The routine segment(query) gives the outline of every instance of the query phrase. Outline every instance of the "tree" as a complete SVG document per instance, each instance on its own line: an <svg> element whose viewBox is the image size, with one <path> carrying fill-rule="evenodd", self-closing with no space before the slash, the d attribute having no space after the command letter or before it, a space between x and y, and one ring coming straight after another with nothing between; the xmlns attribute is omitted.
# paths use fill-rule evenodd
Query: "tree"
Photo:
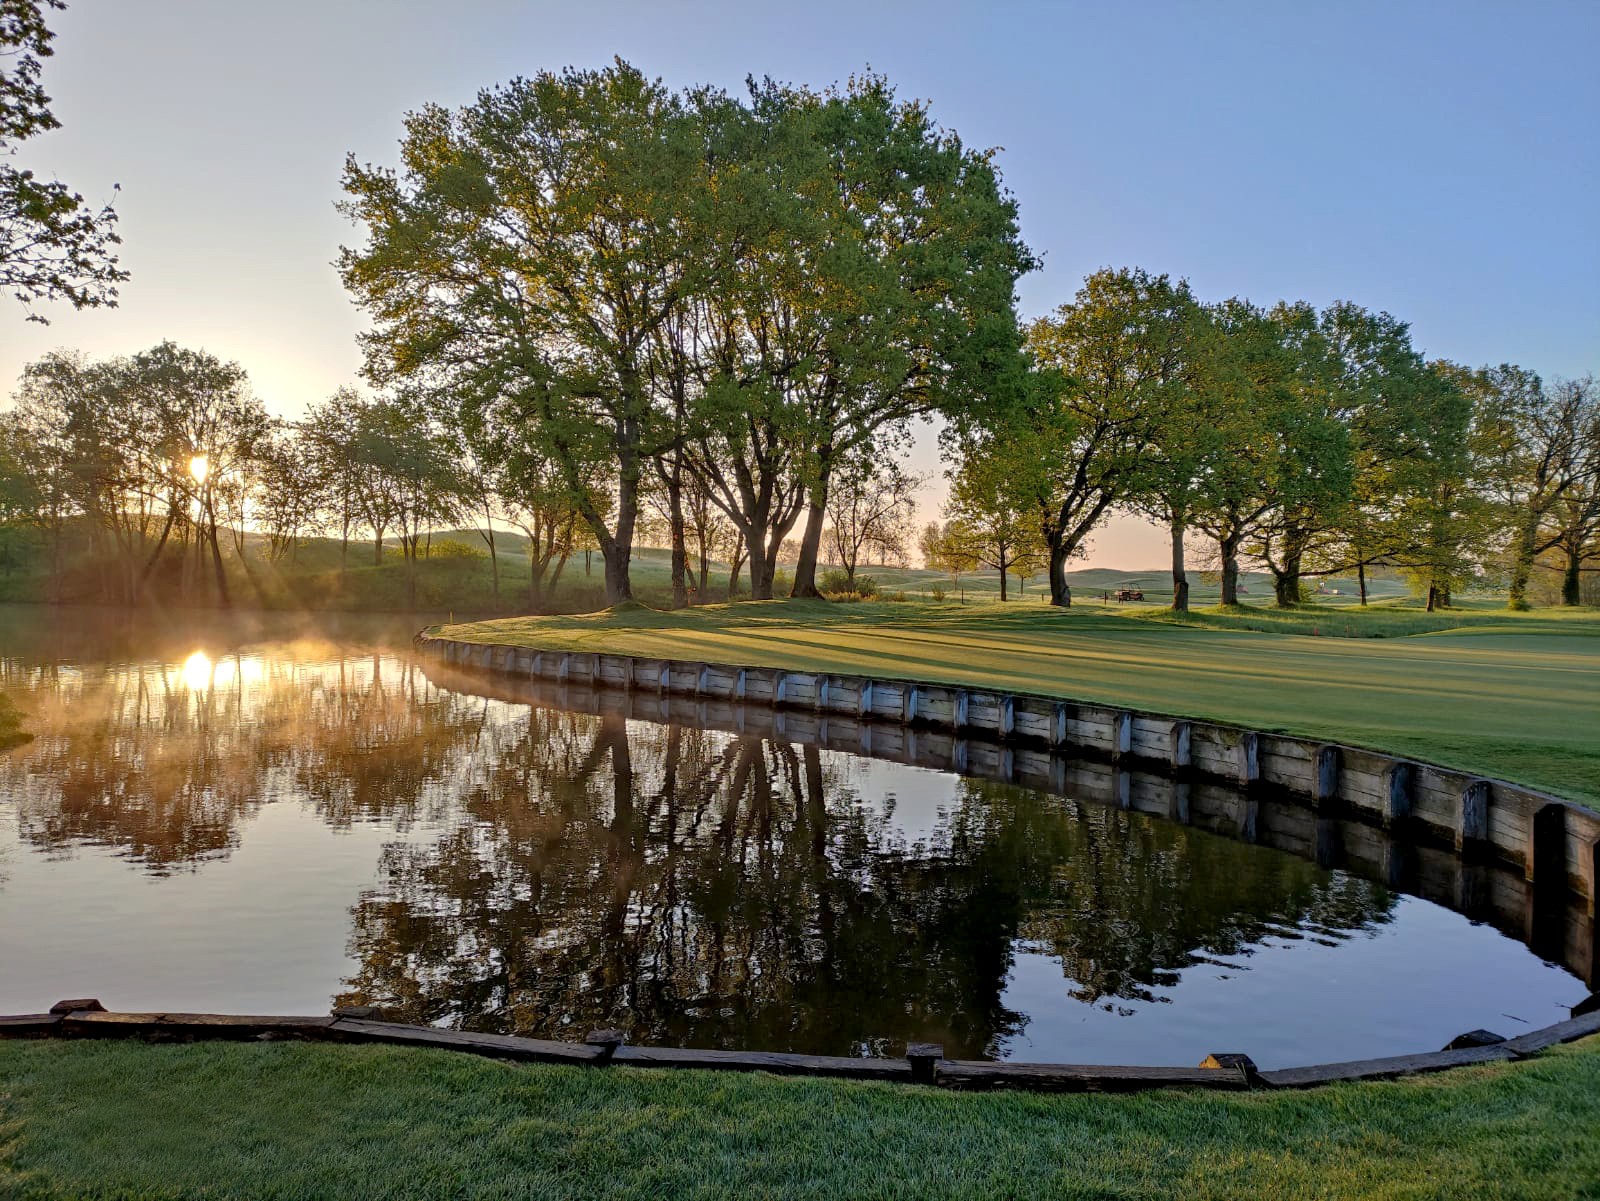
<svg viewBox="0 0 1600 1201"><path fill-rule="evenodd" d="M939 549L941 560L948 564L959 560L972 566L986 566L998 572L1000 602L1008 600L1008 578L1014 571L1026 576L1048 559L1048 548L1042 538L1037 509L1026 492L1015 487L1003 460L981 456L965 459L955 475Z"/></svg>
<svg viewBox="0 0 1600 1201"><path fill-rule="evenodd" d="M1104 270L1090 276L1072 302L1027 328L1027 346L1036 367L1027 386L997 412L978 412L953 426L956 460L983 459L1008 478L1010 488L1031 498L1047 553L1052 605L1071 605L1066 564L1084 551L1088 537L1113 505L1139 495L1140 473L1159 430L1168 422L1184 388L1183 374L1194 301L1187 284L1136 269Z"/></svg>
<svg viewBox="0 0 1600 1201"><path fill-rule="evenodd" d="M948 572L958 590L962 604L964 604L963 574L974 569L979 564L976 556L958 530L952 530L950 522L942 526L936 522L929 522L919 536L918 545L926 567L932 570Z"/></svg>
<svg viewBox="0 0 1600 1201"><path fill-rule="evenodd" d="M829 526L825 536L837 564L844 568L849 584L854 586L856 569L864 553L877 554L879 562L904 559L915 502L915 493L922 480L908 474L894 461L881 464L858 460L850 463L836 474L828 499Z"/></svg>
<svg viewBox="0 0 1600 1201"><path fill-rule="evenodd" d="M1528 608L1527 591L1534 561L1541 548L1540 532L1570 493L1582 490L1589 476L1600 466L1594 450L1597 396L1591 379L1561 381L1548 389L1535 373L1504 364L1484 373L1497 401L1492 419L1485 431L1490 489L1514 522L1508 606L1513 609Z"/></svg>
<svg viewBox="0 0 1600 1201"><path fill-rule="evenodd" d="M911 418L932 412L955 412L1015 389L1022 376L1014 298L1016 280L1038 264L1019 236L1016 202L1002 190L993 152L970 151L955 134L934 125L924 104L899 101L885 78L869 74L820 95L766 86L753 97L757 113L774 108L795 114L822 155L806 184L806 200L821 217L824 253L805 271L804 286L818 300L809 368L795 392L804 412L801 474L806 490L807 516L792 594L816 595L815 572L832 472L853 456L887 454Z"/></svg>
<svg viewBox="0 0 1600 1201"><path fill-rule="evenodd" d="M364 473L357 459L356 444L362 413L366 403L354 388L339 388L327 401L312 405L299 425L301 446L311 468L325 481L324 510L328 528L338 530L340 541L340 564L341 584L348 567L348 551L351 537L361 526L363 513L371 507L363 503ZM381 533L377 540L377 553L381 563Z"/></svg>
<svg viewBox="0 0 1600 1201"><path fill-rule="evenodd" d="M1209 415L1215 441L1208 448L1198 489L1184 496L1186 520L1216 541L1220 565L1221 604L1238 605L1241 548L1264 529L1287 493L1286 480L1293 477L1294 449L1312 438L1317 428L1296 403L1292 383L1294 360L1283 336L1283 326L1266 311L1244 299L1234 298L1207 307L1205 318L1209 327L1200 343L1190 387L1198 396L1182 403L1197 406Z"/></svg>
<svg viewBox="0 0 1600 1201"><path fill-rule="evenodd" d="M684 302L707 255L685 240L698 228L689 209L707 192L701 136L680 100L620 61L608 70L545 73L488 91L456 113L434 105L407 116L400 173L347 161L344 212L366 229L366 244L340 253L342 278L374 320L365 342L369 377L477 401L511 397L535 418L534 431L605 556L607 597L613 604L631 599L630 556L645 466L672 439L647 389L652 335ZM598 464L606 470L614 501L609 517L596 507L585 480Z"/></svg>
<svg viewBox="0 0 1600 1201"><path fill-rule="evenodd" d="M252 479L253 458L272 425L238 365L166 342L131 357L92 362L71 354L53 353L26 367L18 397L18 413L54 477L47 505L51 509L58 582L60 535L67 516L86 517L93 551L102 568L102 596L135 604L175 534L194 552L192 565L185 554L185 574L203 578L208 553L216 597L225 605L231 600L219 539L220 508Z"/></svg>
<svg viewBox="0 0 1600 1201"><path fill-rule="evenodd" d="M292 426L275 430L259 449L255 481L257 520L268 541L268 561L276 563L296 553L301 539L318 527L322 514L337 507L338 475L325 473L308 434Z"/></svg>
<svg viewBox="0 0 1600 1201"><path fill-rule="evenodd" d="M110 203L97 210L59 181L45 181L9 162L21 141L59 127L41 83L41 60L53 54L45 12L65 8L61 0L0 0L0 60L11 59L10 70L0 72L0 285L26 307L37 300L64 301L79 309L117 304L117 284L129 278L118 266L113 248L121 242L114 229L117 216ZM45 317L29 309L28 319L45 323Z"/></svg>
<svg viewBox="0 0 1600 1201"><path fill-rule="evenodd" d="M1548 512L1541 540L1541 551L1555 551L1560 557L1562 578L1560 594L1563 606L1578 606L1582 599L1581 575L1586 561L1600 557L1600 396L1591 377L1557 383L1557 390L1571 397L1571 418L1578 430L1573 481Z"/></svg>

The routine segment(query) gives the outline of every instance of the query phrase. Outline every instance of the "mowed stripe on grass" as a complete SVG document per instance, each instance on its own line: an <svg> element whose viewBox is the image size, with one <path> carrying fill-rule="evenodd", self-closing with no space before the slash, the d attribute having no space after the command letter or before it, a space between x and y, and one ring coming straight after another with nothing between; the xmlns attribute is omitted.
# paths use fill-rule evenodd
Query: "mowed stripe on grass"
<svg viewBox="0 0 1600 1201"><path fill-rule="evenodd" d="M731 604L669 613L633 608L579 616L515 618L445 627L445 635L469 640L769 667L886 676L1094 701L1363 745L1538 787L1600 807L1600 615L1552 623L1531 618L1520 630L1514 617L1487 630L1436 631L1398 638L1368 639L1232 630L1127 618L1113 611L981 606L772 601Z"/></svg>

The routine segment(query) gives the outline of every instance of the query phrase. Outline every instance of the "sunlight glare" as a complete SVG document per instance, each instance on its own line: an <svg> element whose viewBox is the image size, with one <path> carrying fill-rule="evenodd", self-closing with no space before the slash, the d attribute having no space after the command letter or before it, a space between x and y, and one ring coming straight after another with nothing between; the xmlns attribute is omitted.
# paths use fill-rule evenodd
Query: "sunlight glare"
<svg viewBox="0 0 1600 1201"><path fill-rule="evenodd" d="M208 456L201 454L192 457L189 463L189 471L197 483L204 484L209 472L209 463Z"/></svg>
<svg viewBox="0 0 1600 1201"><path fill-rule="evenodd" d="M181 671L184 683L191 690L199 691L210 687L213 675L213 662L202 650L197 650L184 661Z"/></svg>

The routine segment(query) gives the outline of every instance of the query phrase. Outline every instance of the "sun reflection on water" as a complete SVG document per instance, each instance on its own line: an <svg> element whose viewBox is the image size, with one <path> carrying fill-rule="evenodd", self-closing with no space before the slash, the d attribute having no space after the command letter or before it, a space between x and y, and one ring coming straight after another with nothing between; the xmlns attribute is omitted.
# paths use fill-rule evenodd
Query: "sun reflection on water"
<svg viewBox="0 0 1600 1201"><path fill-rule="evenodd" d="M199 691L210 687L213 679L214 665L209 656L202 650L196 650L184 662L181 669L183 681L189 689Z"/></svg>

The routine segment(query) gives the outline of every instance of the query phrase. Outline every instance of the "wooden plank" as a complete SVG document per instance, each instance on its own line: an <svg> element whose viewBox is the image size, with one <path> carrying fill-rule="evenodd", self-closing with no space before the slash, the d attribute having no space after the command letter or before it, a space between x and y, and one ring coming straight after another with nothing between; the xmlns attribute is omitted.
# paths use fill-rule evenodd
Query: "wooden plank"
<svg viewBox="0 0 1600 1201"><path fill-rule="evenodd" d="M1489 1046L1471 1047L1448 1051L1334 1063L1262 1072L1259 1078L1271 1087L1298 1088L1343 1081L1383 1079L1405 1075L1437 1071L1465 1065L1507 1061L1516 1058L1508 1043Z"/></svg>
<svg viewBox="0 0 1600 1201"><path fill-rule="evenodd" d="M1535 1054L1552 1046L1600 1033L1600 1010L1548 1026L1509 1040L1499 1046L1521 1058Z"/></svg>
<svg viewBox="0 0 1600 1201"><path fill-rule="evenodd" d="M1178 772L1190 768L1192 756L1192 723L1180 720L1172 724L1169 735L1169 766Z"/></svg>
<svg viewBox="0 0 1600 1201"><path fill-rule="evenodd" d="M1118 711L1113 718L1113 757L1119 757L1130 754L1132 745L1132 713L1125 711Z"/></svg>
<svg viewBox="0 0 1600 1201"><path fill-rule="evenodd" d="M1330 744L1316 747L1314 764L1313 799L1319 805L1332 801L1337 795L1339 790L1340 756L1339 747Z"/></svg>
<svg viewBox="0 0 1600 1201"><path fill-rule="evenodd" d="M286 1037L315 1037L326 1034L338 1019L332 1016L279 1016L178 1013L111 1013L100 1011L78 1011L64 1015L61 1029L66 1035L80 1037L144 1037L174 1039L252 1039L267 1035Z"/></svg>
<svg viewBox="0 0 1600 1201"><path fill-rule="evenodd" d="M0 1016L0 1038L46 1037L59 1033L65 1015L54 1013Z"/></svg>
<svg viewBox="0 0 1600 1201"><path fill-rule="evenodd" d="M1252 731L1245 731L1241 736L1238 749L1238 768L1237 783L1243 786L1252 786L1260 780L1260 768L1259 735Z"/></svg>
<svg viewBox="0 0 1600 1201"><path fill-rule="evenodd" d="M1203 1068L1111 1066L953 1060L944 1060L937 1064L936 1081L940 1086L958 1089L1026 1088L1031 1090L1070 1092L1124 1092L1181 1087L1238 1090L1247 1088L1246 1080L1237 1072Z"/></svg>
<svg viewBox="0 0 1600 1201"><path fill-rule="evenodd" d="M755 1052L686 1048L664 1048L621 1045L611 1056L611 1063L634 1067L666 1067L732 1071L764 1071L784 1075L829 1076L874 1080L890 1080L908 1082L912 1079L912 1065L907 1060L860 1057L819 1056L782 1052Z"/></svg>
<svg viewBox="0 0 1600 1201"><path fill-rule="evenodd" d="M1380 818L1387 829L1408 819L1412 812L1416 778L1415 764L1405 761L1395 761L1387 770L1385 778L1385 806Z"/></svg>
<svg viewBox="0 0 1600 1201"><path fill-rule="evenodd" d="M523 1061L576 1064L592 1064L607 1057L603 1048L581 1044L403 1024L338 1018L333 1021L331 1029L334 1036L352 1041L389 1043L411 1046L431 1047Z"/></svg>
<svg viewBox="0 0 1600 1201"><path fill-rule="evenodd" d="M1488 826L1489 780L1473 779L1467 783L1460 793L1456 819L1455 838L1456 850L1463 851L1475 844L1479 844L1487 840Z"/></svg>
<svg viewBox="0 0 1600 1201"><path fill-rule="evenodd" d="M1526 880L1545 890L1565 889L1567 881L1567 834L1566 807L1558 802L1544 805L1535 813L1529 829L1524 871Z"/></svg>

